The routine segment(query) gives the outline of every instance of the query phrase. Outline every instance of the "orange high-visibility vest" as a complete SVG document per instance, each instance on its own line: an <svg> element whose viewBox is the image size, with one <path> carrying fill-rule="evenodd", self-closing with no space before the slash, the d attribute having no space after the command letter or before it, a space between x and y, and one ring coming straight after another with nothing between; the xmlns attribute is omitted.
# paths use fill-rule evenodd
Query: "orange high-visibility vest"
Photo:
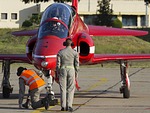
<svg viewBox="0 0 150 113"><path fill-rule="evenodd" d="M24 70L20 76L23 80L24 79L26 85L28 85L30 90L32 90L40 87L44 85L45 85L45 81L37 75L35 71L31 70Z"/></svg>

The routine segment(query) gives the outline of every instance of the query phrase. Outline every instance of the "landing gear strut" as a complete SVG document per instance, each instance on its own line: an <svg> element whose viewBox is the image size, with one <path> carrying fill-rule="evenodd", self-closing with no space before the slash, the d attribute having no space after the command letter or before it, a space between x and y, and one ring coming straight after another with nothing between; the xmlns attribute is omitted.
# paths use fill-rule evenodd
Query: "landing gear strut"
<svg viewBox="0 0 150 113"><path fill-rule="evenodd" d="M3 61L2 67L4 72L2 84L2 88L3 98L9 98L10 97L10 93L12 93L13 89L10 84L9 80L10 76L10 61L8 60L4 60L6 61Z"/></svg>
<svg viewBox="0 0 150 113"><path fill-rule="evenodd" d="M47 88L46 86L47 95L49 98L49 105L54 106L58 104L58 99L55 98L55 95L52 88L53 82L53 78L51 74L51 70L47 70L47 72L46 70L44 74L45 76L46 78L47 76Z"/></svg>
<svg viewBox="0 0 150 113"><path fill-rule="evenodd" d="M120 63L121 79L122 85L120 89L120 93L123 93L123 98L129 98L130 96L130 81L128 75L128 62L123 60L121 60Z"/></svg>

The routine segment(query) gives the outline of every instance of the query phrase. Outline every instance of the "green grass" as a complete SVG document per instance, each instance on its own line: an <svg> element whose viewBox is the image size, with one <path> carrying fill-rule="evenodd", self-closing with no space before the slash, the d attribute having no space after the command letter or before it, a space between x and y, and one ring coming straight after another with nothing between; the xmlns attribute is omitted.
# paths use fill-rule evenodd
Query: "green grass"
<svg viewBox="0 0 150 113"><path fill-rule="evenodd" d="M150 54L150 33L149 35L140 37L103 37L93 37L94 42L95 44L96 50L95 52L99 54L108 54L113 53L111 54L123 53L127 54L140 53L146 53ZM11 35L11 32L14 31L19 30L23 30L21 29L0 29L0 54L24 54L25 52L26 46L27 40L28 42L29 37L15 37ZM129 65L144 67L150 67L150 62L146 62L142 63L141 62L137 63L133 63L133 62ZM104 67L111 67L115 66L116 68L116 64L112 63L106 63L105 62ZM100 63L99 65L94 65L100 67L101 67ZM145 29L149 31L150 31L149 29ZM118 67L118 64L117 65Z"/></svg>
<svg viewBox="0 0 150 113"><path fill-rule="evenodd" d="M111 54L122 53L130 53L128 54L137 53L150 53L150 35L146 35L148 36L138 37L93 37L94 43L95 43L96 51L94 52L101 54L106 54L113 53ZM0 53L15 53L13 54L20 53L25 53L26 44L29 38L30 37L15 37L11 35L11 32L14 31L19 30L23 30L21 29L0 29ZM148 30L150 29L145 29Z"/></svg>
<svg viewBox="0 0 150 113"><path fill-rule="evenodd" d="M28 37L15 37L11 35L11 31L12 32L16 30L19 30L17 29L0 29L0 53L3 54L1 53L10 54L25 53L26 44L28 39L30 38Z"/></svg>
<svg viewBox="0 0 150 113"><path fill-rule="evenodd" d="M111 54L122 53L130 54L137 53L150 53L150 43L139 38L135 37L93 37L96 47L96 53L106 54L113 53Z"/></svg>

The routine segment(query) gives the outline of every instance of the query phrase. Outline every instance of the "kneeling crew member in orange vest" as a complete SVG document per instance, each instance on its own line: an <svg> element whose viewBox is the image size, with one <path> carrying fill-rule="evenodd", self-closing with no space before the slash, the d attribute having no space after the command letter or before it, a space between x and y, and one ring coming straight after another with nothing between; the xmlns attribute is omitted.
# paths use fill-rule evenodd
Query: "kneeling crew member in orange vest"
<svg viewBox="0 0 150 113"><path fill-rule="evenodd" d="M31 98L31 105L33 109L39 108L42 107L44 107L44 105L46 110L49 106L49 103L47 97L44 97L46 98L40 100L40 94L45 87L45 83L46 84L44 80L40 77L37 74L34 70L28 69L21 67L20 66L17 70L17 74L19 77L19 99L18 104L19 102L19 108L23 108L22 104L25 92L25 85L29 86L29 94Z"/></svg>

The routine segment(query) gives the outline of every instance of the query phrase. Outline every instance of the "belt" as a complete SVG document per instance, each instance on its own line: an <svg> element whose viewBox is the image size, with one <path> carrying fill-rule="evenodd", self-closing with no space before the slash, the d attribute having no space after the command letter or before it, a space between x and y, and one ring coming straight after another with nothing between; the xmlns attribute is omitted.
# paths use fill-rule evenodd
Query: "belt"
<svg viewBox="0 0 150 113"><path fill-rule="evenodd" d="M63 66L60 68L74 68L74 66Z"/></svg>

